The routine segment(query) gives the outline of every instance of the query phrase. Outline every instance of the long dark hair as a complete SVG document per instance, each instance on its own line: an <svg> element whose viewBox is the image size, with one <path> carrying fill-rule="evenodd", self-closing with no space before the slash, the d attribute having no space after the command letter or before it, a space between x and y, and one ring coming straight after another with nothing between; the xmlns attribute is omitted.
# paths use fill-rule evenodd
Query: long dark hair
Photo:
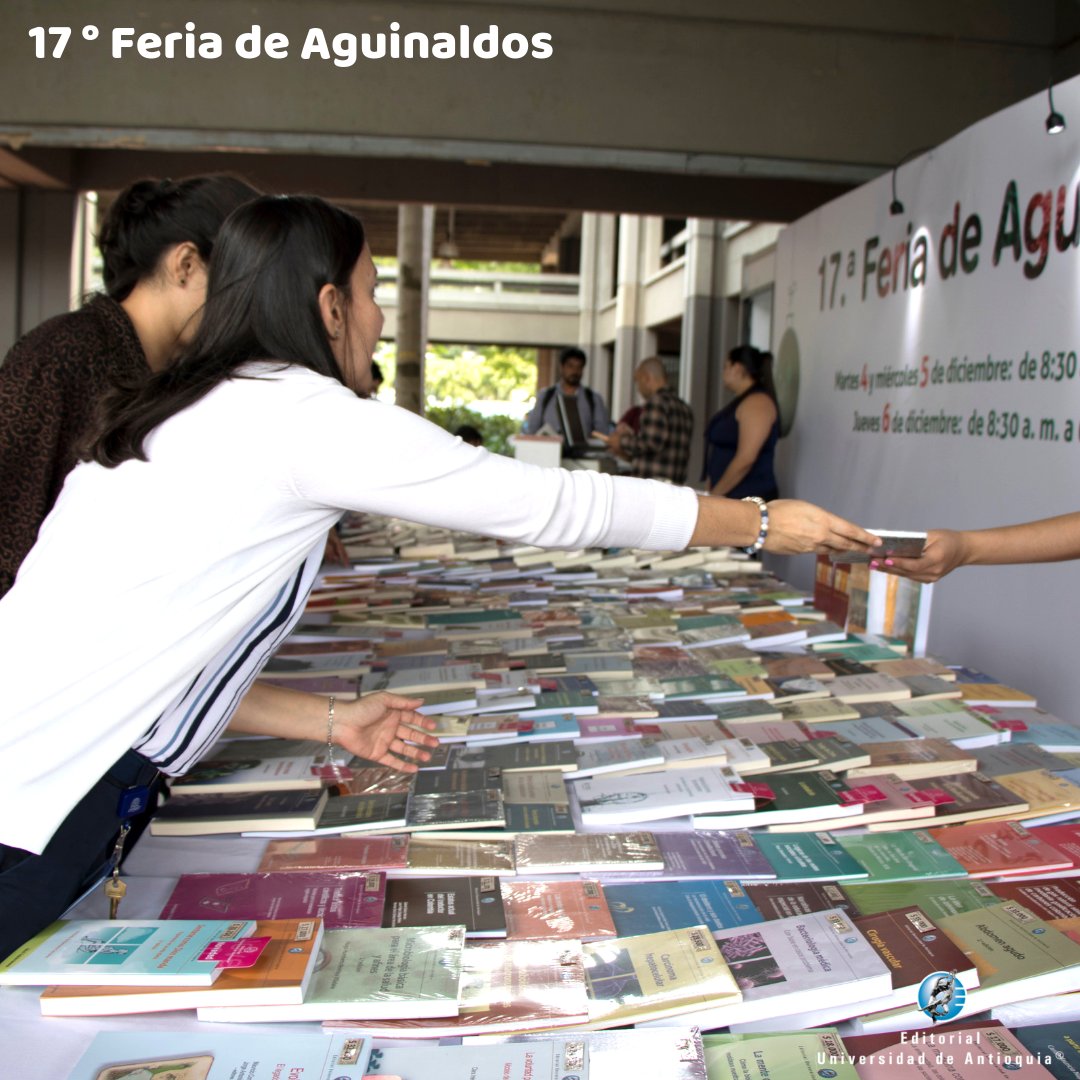
<svg viewBox="0 0 1080 1080"><path fill-rule="evenodd" d="M171 247L186 242L194 244L204 262L209 263L217 234L223 222L233 210L261 194L243 180L226 174L213 174L178 180L142 179L125 188L110 205L102 223L98 240L103 259L103 280L107 295L117 302L124 301L138 283L156 273L162 255Z"/></svg>
<svg viewBox="0 0 1080 1080"><path fill-rule="evenodd" d="M744 344L735 347L730 351L728 359L732 362L741 365L753 381L755 386L765 391L776 405L777 399L772 373L773 358L771 353L762 351L751 345Z"/></svg>
<svg viewBox="0 0 1080 1080"><path fill-rule="evenodd" d="M356 217L313 196L262 197L240 207L221 227L210 266L206 301L202 319L189 348L176 363L108 402L101 431L89 449L89 459L111 467L133 458L145 460L144 439L157 425L194 403L220 383L236 375L238 367L252 360L274 360L300 366L345 382L330 346L318 301L319 292L326 283L336 286L348 300L351 274L365 246L364 228Z"/></svg>

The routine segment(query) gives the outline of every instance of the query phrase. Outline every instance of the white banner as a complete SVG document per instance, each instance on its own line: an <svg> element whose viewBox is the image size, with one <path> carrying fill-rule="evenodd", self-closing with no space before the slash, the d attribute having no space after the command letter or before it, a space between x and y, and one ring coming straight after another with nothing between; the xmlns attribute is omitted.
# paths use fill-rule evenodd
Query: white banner
<svg viewBox="0 0 1080 1080"><path fill-rule="evenodd" d="M810 499L871 527L910 529L934 527L973 528L1018 522L1080 509L1080 78L1054 88L1055 105L1071 125L1059 135L1047 135L1045 92L995 115L898 169L895 190L904 212L891 215L892 177L889 173L793 224L778 242L774 337L782 405L794 404L794 427L781 444L781 492ZM1080 562L1036 567L960 569L935 590L929 646L941 658L976 666L1038 696L1047 708L1080 718L1080 664L1074 659L1080 627ZM801 565L789 574L808 586L810 569Z"/></svg>

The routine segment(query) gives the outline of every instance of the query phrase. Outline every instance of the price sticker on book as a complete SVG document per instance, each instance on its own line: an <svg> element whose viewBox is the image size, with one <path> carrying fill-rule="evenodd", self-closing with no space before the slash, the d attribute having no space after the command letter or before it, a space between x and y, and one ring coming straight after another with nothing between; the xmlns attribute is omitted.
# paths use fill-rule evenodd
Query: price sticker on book
<svg viewBox="0 0 1080 1080"><path fill-rule="evenodd" d="M763 783L747 782L734 783L730 785L733 790L740 793L752 795L757 800L775 800L775 792L770 787Z"/></svg>
<svg viewBox="0 0 1080 1080"><path fill-rule="evenodd" d="M905 796L913 803L917 805L942 805L955 802L955 798L943 790L936 788L922 788L924 789L906 791Z"/></svg>
<svg viewBox="0 0 1080 1080"><path fill-rule="evenodd" d="M992 720L991 723L997 730L1013 732L1025 732L1029 730L1027 725L1023 720L1017 719L1005 719L1001 720Z"/></svg>
<svg viewBox="0 0 1080 1080"><path fill-rule="evenodd" d="M878 788L871 784L867 784L849 788L838 793L841 805L865 804L884 800L888 797Z"/></svg>
<svg viewBox="0 0 1080 1080"><path fill-rule="evenodd" d="M271 940L271 936L245 938L233 941L216 941L209 944L199 956L199 960L216 961L217 968L249 968L255 964Z"/></svg>

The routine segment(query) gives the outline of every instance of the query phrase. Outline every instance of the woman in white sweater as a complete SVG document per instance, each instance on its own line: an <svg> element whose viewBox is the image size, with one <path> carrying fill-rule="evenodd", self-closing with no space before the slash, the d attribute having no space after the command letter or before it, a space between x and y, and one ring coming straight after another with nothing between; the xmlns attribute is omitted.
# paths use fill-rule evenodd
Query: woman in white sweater
<svg viewBox="0 0 1080 1080"><path fill-rule="evenodd" d="M88 461L75 467L0 610L0 653L5 665L0 759L0 956L57 916L99 866L118 832L118 793L160 773L183 774L224 730L327 739L354 753L410 771L433 742L413 700L380 694L328 710L326 699L251 683L300 614L318 567L326 532L346 509L365 510L546 546L624 545L662 550L707 544L755 544L777 552L862 548L875 539L861 529L807 503L785 500L769 505L700 497L689 489L584 471L536 468L471 447L411 413L362 399L384 318L374 298L376 274L360 221L316 198L256 199L227 220L215 247L202 326L186 356L128 399L114 402Z"/></svg>

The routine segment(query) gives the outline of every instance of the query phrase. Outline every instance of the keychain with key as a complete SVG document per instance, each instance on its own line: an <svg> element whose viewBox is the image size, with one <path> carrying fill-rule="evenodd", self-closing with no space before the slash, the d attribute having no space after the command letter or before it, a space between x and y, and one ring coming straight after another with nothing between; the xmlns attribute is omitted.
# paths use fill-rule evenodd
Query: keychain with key
<svg viewBox="0 0 1080 1080"><path fill-rule="evenodd" d="M118 906L126 894L127 884L119 877L119 868L124 852L124 844L131 829L130 819L145 810L148 803L149 789L144 785L126 788L122 793L119 801L117 813L121 820L121 826L115 842L111 858L111 871L104 884L104 892L109 901L109 920L117 919Z"/></svg>

